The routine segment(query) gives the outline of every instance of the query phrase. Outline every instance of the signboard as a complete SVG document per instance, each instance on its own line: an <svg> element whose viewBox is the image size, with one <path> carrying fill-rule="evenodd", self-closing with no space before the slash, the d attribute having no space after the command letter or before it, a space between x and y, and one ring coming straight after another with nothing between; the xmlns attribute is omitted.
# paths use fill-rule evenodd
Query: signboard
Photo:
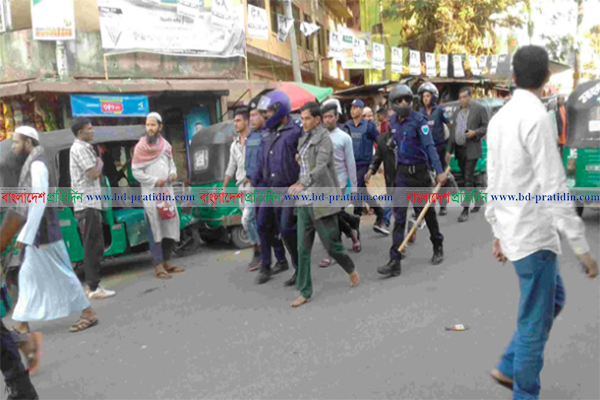
<svg viewBox="0 0 600 400"><path fill-rule="evenodd" d="M345 50L352 50L354 42L354 37L352 31L348 29L344 28L342 28L339 32L342 36L342 49Z"/></svg>
<svg viewBox="0 0 600 400"><path fill-rule="evenodd" d="M444 54L440 54L439 60L440 68L440 76L443 77L448 77L448 55Z"/></svg>
<svg viewBox="0 0 600 400"><path fill-rule="evenodd" d="M402 73L403 57L403 52L402 48L394 47L392 47L392 72L395 73Z"/></svg>
<svg viewBox="0 0 600 400"><path fill-rule="evenodd" d="M33 36L34 40L56 41L75 40L74 0L31 0L31 11Z"/></svg>
<svg viewBox="0 0 600 400"><path fill-rule="evenodd" d="M375 43L373 43L373 68L379 70L385 70L385 48L383 44Z"/></svg>
<svg viewBox="0 0 600 400"><path fill-rule="evenodd" d="M328 57L338 60L342 58L342 34L336 31L329 31L329 44Z"/></svg>
<svg viewBox="0 0 600 400"><path fill-rule="evenodd" d="M426 73L428 77L435 77L437 74L436 67L435 54L433 53L427 53L425 54L426 58Z"/></svg>
<svg viewBox="0 0 600 400"><path fill-rule="evenodd" d="M409 59L410 75L420 75L421 73L421 69L420 52L418 51L413 50L409 50L410 57Z"/></svg>
<svg viewBox="0 0 600 400"><path fill-rule="evenodd" d="M114 95L109 94L105 95L70 95L72 112L74 117L145 117L149 112L148 97L141 95Z"/></svg>
<svg viewBox="0 0 600 400"><path fill-rule="evenodd" d="M462 56L460 55L454 55L452 56L453 66L453 76L456 78L460 78L465 77L465 75L463 67Z"/></svg>
<svg viewBox="0 0 600 400"><path fill-rule="evenodd" d="M357 31L346 28L342 28L341 32L343 33L342 39L345 43L346 37L353 37L353 44L350 49L346 49L344 44L344 46L342 61L342 69L372 69L372 48L371 33L367 32Z"/></svg>
<svg viewBox="0 0 600 400"><path fill-rule="evenodd" d="M178 56L189 56L218 58L245 57L245 34L244 11L241 6L230 8L230 0L213 0L210 8L203 6L208 2L192 1L151 1L98 0L102 45L106 53L113 54L136 52L146 52Z"/></svg>
<svg viewBox="0 0 600 400"><path fill-rule="evenodd" d="M268 18L266 10L249 4L248 7L248 33L251 38L266 40L268 40L269 31L268 26Z"/></svg>
<svg viewBox="0 0 600 400"><path fill-rule="evenodd" d="M492 62L490 74L495 75L497 71L498 65L498 55L492 55Z"/></svg>
<svg viewBox="0 0 600 400"><path fill-rule="evenodd" d="M468 58L470 68L473 75L481 75L481 72L479 68L478 63L477 57L473 55L469 55Z"/></svg>
<svg viewBox="0 0 600 400"><path fill-rule="evenodd" d="M479 59L479 68L481 73L483 74L487 67L487 63L488 57L486 56L480 56Z"/></svg>
<svg viewBox="0 0 600 400"><path fill-rule="evenodd" d="M294 20L293 18L289 18L289 19L283 15L279 14L277 14L278 22L278 33L277 37L278 41L284 43L286 40L292 26L293 26Z"/></svg>

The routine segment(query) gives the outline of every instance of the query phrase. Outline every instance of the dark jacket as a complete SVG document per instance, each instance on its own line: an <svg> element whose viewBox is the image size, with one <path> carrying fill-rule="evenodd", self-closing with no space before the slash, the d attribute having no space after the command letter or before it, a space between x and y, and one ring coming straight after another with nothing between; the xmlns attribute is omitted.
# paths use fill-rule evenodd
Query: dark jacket
<svg viewBox="0 0 600 400"><path fill-rule="evenodd" d="M256 170L251 180L253 187L257 188L262 187L288 187L297 182L299 175L299 166L295 157L297 153L298 143L299 139L302 134L302 128L301 123L290 118L288 123L274 130L265 130L263 133L263 142Z"/></svg>
<svg viewBox="0 0 600 400"><path fill-rule="evenodd" d="M355 157L356 165L366 165L370 164L373 156L373 145L376 141L379 133L375 124L371 121L361 119L359 125L355 126L354 122L351 118L344 126L344 130L352 137L353 143L353 148Z"/></svg>
<svg viewBox="0 0 600 400"><path fill-rule="evenodd" d="M392 138L390 130L378 136L377 147L375 155L369 168L374 174L378 171L382 162L384 165L384 171L387 193L390 194L393 190L396 173L396 158L395 154L396 148L395 143Z"/></svg>
<svg viewBox="0 0 600 400"><path fill-rule="evenodd" d="M489 121L488 113L484 107L478 103L471 100L469 107L469 114L467 120L467 129L475 131L476 137L472 139L467 139L465 147L466 147L466 155L469 160L477 159L482 157L482 147L481 140L486 134ZM453 115L450 130L450 134L448 146L449 153L453 153L457 146L455 140L455 133L457 122L457 118L462 109L458 109Z"/></svg>
<svg viewBox="0 0 600 400"><path fill-rule="evenodd" d="M436 148L444 147L446 145L446 141L444 137L444 125L450 123L450 119L446 114L444 108L441 106L433 106L431 114L428 115L425 107L421 108L420 112L428 119L429 125L431 131L433 136Z"/></svg>
<svg viewBox="0 0 600 400"><path fill-rule="evenodd" d="M251 179L255 174L258 164L262 145L263 133L263 129L251 131L246 141L245 166L246 175L248 179Z"/></svg>

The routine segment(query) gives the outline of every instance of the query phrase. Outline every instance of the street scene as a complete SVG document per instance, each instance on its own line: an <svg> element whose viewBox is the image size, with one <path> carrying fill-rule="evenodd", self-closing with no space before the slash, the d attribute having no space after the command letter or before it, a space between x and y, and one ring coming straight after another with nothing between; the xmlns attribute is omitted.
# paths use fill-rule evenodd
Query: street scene
<svg viewBox="0 0 600 400"><path fill-rule="evenodd" d="M8 399L252 399L305 398L334 399L600 399L600 288L597 281L600 250L600 45L600 0L81 0L0 0L0 240L1 390Z"/></svg>

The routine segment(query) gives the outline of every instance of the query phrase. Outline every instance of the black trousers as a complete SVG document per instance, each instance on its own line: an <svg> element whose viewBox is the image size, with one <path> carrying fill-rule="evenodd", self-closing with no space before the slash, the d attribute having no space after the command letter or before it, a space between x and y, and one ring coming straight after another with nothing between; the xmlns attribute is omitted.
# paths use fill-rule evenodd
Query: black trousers
<svg viewBox="0 0 600 400"><path fill-rule="evenodd" d="M455 151L461 173L465 180L464 186L465 190L470 191L475 188L475 171L476 167L477 159L468 159L467 157L466 146L456 146L456 151ZM470 207L471 200L463 200L463 207L468 208Z"/></svg>
<svg viewBox="0 0 600 400"><path fill-rule="evenodd" d="M440 161L442 165L442 170L443 168L444 172L448 164L446 162L446 155L447 153L445 145L437 145L436 148ZM443 209L447 206L448 202L448 200L444 199L440 199L440 205ZM447 182L441 187L445 187L449 184Z"/></svg>
<svg viewBox="0 0 600 400"><path fill-rule="evenodd" d="M7 387L11 387L15 393L11 393L12 398L37 398L37 394L28 377L28 373L23 364L16 344L10 331L4 326L3 321L0 321L0 350L1 354L0 365Z"/></svg>
<svg viewBox="0 0 600 400"><path fill-rule="evenodd" d="M86 208L83 210L75 212L75 217L78 222L78 227L80 236L84 250L84 261L83 263L85 275L85 281L92 292L96 290L100 283L100 264L104 250L104 242L102 222L102 216L99 210L92 208Z"/></svg>
<svg viewBox="0 0 600 400"><path fill-rule="evenodd" d="M340 231L342 233L348 238L352 238L352 230L357 229L355 226L355 222L354 217L351 216L342 209L338 215L338 219Z"/></svg>
<svg viewBox="0 0 600 400"><path fill-rule="evenodd" d="M369 164L363 165L357 165L356 168L357 177L358 193L368 197L369 195L364 177L367 173L369 169ZM381 220L383 216L383 209L375 200L371 200L366 202L369 206L371 208L374 210L378 220ZM362 201L355 201L354 204L354 214L360 216L363 214Z"/></svg>

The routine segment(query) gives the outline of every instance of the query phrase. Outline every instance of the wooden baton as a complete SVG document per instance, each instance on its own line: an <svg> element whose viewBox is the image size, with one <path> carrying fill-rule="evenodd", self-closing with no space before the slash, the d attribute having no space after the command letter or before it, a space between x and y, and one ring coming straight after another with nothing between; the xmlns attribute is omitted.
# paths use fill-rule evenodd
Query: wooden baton
<svg viewBox="0 0 600 400"><path fill-rule="evenodd" d="M398 250L400 254L404 248L407 244L410 238L416 231L419 225L425 217L426 213L430 207L433 202L428 202L424 207L421 212L416 222L411 229L404 239ZM437 194L441 188L441 184L438 183L434 189L433 194ZM447 176L450 172L450 166L449 164L444 172Z"/></svg>

